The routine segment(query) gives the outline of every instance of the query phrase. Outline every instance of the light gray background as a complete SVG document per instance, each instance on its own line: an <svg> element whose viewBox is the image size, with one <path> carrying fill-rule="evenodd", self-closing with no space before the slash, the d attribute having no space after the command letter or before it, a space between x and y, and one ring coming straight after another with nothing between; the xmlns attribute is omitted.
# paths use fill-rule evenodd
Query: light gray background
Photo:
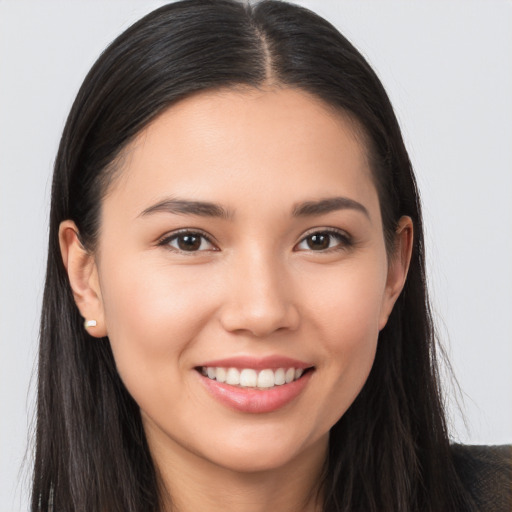
<svg viewBox="0 0 512 512"><path fill-rule="evenodd" d="M423 193L431 290L440 334L463 392L463 409L468 419L466 428L457 410L453 385L448 387L453 439L471 443L512 443L512 11L511 1L406 1L312 0L300 2L332 21L361 50L380 75L395 106ZM30 451L25 469L21 470L33 412L38 321L44 275L51 168L67 112L87 70L107 43L142 15L165 2L134 0L112 1L0 0L0 481L0 512L26 511L29 481Z"/></svg>

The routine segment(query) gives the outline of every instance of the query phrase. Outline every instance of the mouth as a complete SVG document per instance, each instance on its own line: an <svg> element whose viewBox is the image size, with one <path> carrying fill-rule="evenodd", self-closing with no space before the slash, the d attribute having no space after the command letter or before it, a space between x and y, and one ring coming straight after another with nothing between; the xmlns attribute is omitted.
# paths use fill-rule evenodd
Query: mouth
<svg viewBox="0 0 512 512"><path fill-rule="evenodd" d="M300 379L309 372L313 371L313 367L302 368L290 366L275 369L271 368L256 369L252 368L240 368L216 366L202 366L195 369L205 377L216 382L240 388L247 388L259 390L267 390L295 382Z"/></svg>
<svg viewBox="0 0 512 512"><path fill-rule="evenodd" d="M315 366L293 359L277 356L261 358L241 357L205 362L195 368L197 375L208 393L219 402L230 409L243 413L259 414L275 412L287 406L292 406L306 390L315 370Z"/></svg>

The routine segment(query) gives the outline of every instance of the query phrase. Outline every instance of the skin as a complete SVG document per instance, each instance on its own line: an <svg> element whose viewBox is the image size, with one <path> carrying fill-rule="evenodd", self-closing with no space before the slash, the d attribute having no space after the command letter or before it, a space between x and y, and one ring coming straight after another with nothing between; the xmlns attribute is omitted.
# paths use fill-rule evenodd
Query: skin
<svg viewBox="0 0 512 512"><path fill-rule="evenodd" d="M343 415L364 385L373 363L378 337L405 282L412 245L412 224L409 218L400 218L393 257L386 253L378 197L369 169L366 151L353 122L303 91L272 88L203 92L175 104L153 121L125 151L120 172L103 202L98 251L91 255L77 241L76 227L70 220L62 223L60 231L61 252L82 317L97 320L97 326L89 328L91 336L109 336L120 377L140 407L151 453L179 511L216 510L259 512L273 507L282 511L316 511L320 505L314 498L326 452L329 428ZM309 381L299 397L277 411L261 414L244 413L225 406L207 392L195 367L203 361L246 355L257 357L272 355L288 356L315 365ZM229 212L231 217L221 218L164 211L143 212L167 198L214 202ZM349 198L365 208L343 208L316 215L292 216L296 204L335 197ZM198 250L179 252L177 238L159 243L176 230L187 229L204 232L212 242L202 240ZM326 228L339 230L343 237L329 236L326 249L310 246L312 232L325 232Z"/></svg>

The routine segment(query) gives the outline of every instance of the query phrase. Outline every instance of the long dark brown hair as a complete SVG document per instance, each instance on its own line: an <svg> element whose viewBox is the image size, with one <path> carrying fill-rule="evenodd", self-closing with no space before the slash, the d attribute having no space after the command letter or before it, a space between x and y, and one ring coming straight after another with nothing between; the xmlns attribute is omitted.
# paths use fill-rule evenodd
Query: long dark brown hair
<svg viewBox="0 0 512 512"><path fill-rule="evenodd" d="M271 84L304 90L356 120L364 134L382 214L388 250L399 218L408 214L414 222L414 246L408 279L385 328L380 333L375 362L364 388L344 416L332 427L322 489L325 512L402 512L470 510L453 466L437 370L434 334L426 288L422 220L417 186L394 111L379 79L360 53L328 22L304 8L272 0L249 6L233 0L185 0L157 9L126 30L103 53L87 75L69 114L57 155L53 179L47 271L41 320L35 468L33 482L32 511L79 512L156 512L161 510L160 480L147 445L138 406L130 396L117 373L108 338L91 342L75 304L59 249L58 228L63 219L74 220L85 248L94 251L99 229L101 203L115 172L115 160L139 131L167 107L194 92L244 85L254 87Z"/></svg>

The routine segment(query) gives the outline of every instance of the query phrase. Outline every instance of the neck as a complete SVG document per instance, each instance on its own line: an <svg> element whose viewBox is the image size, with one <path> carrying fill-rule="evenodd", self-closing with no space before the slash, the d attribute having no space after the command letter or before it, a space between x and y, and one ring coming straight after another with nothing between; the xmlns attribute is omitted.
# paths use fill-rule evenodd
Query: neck
<svg viewBox="0 0 512 512"><path fill-rule="evenodd" d="M238 471L211 462L166 439L151 436L150 449L154 459L165 495L163 500L166 512L195 512L199 510L206 512L222 510L222 512L262 512L270 510L278 510L282 512L321 512L322 506L319 489L327 450L327 437L320 440L293 459L278 467L257 471Z"/></svg>

